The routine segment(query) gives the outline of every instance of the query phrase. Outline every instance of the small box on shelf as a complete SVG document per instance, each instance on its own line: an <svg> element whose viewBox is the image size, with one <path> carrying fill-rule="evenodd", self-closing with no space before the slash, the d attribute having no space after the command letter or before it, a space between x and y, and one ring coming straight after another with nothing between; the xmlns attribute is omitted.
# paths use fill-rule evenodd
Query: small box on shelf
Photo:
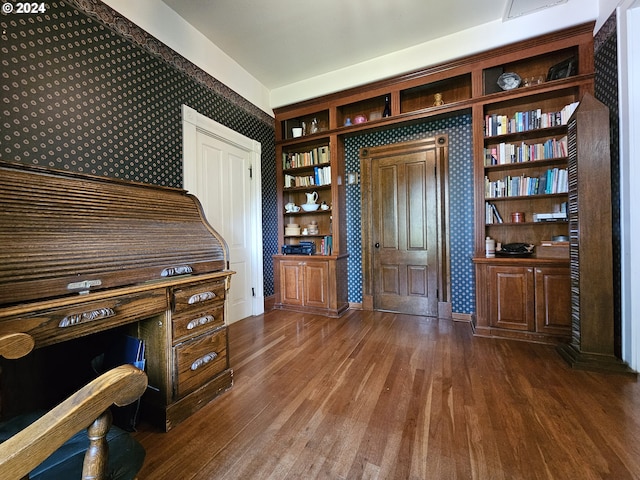
<svg viewBox="0 0 640 480"><path fill-rule="evenodd" d="M568 241L560 241L544 240L536 247L536 253L537 257L542 258L569 258L569 254L570 246Z"/></svg>

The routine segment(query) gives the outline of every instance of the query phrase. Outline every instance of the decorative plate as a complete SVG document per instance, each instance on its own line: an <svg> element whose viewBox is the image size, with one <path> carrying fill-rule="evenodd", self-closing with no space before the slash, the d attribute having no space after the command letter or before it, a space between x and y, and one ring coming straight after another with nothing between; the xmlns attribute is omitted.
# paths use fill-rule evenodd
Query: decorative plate
<svg viewBox="0 0 640 480"><path fill-rule="evenodd" d="M509 90L514 89L520 86L521 80L518 74L512 72L504 73L498 77L497 84L504 90Z"/></svg>

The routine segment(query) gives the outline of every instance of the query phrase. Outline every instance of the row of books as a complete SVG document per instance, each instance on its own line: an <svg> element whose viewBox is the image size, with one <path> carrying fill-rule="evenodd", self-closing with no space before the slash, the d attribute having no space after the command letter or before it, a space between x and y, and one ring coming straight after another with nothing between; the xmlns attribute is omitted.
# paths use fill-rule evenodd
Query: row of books
<svg viewBox="0 0 640 480"><path fill-rule="evenodd" d="M564 107L559 111L543 113L541 109L537 109L529 111L521 111L514 113L511 118L507 115L491 114L485 115L484 129L487 137L512 133L523 132L543 128L548 128L557 126L566 125L569 119L580 102L574 102Z"/></svg>
<svg viewBox="0 0 640 480"><path fill-rule="evenodd" d="M329 145L317 147L307 152L283 152L283 169L297 168L307 166L323 164L330 162Z"/></svg>
<svg viewBox="0 0 640 480"><path fill-rule="evenodd" d="M552 222L567 221L566 202L563 202L561 211L546 213L533 213L533 222ZM490 202L485 202L485 224L499 224L503 223L503 219L495 205Z"/></svg>
<svg viewBox="0 0 640 480"><path fill-rule="evenodd" d="M324 255L331 255L332 253L333 248L332 243L332 237L333 236L329 235L324 237L323 238L320 243L319 254Z"/></svg>
<svg viewBox="0 0 640 480"><path fill-rule="evenodd" d="M559 158L567 156L567 137L565 136L559 139L549 139L542 143L528 144L524 142L517 144L501 143L495 146L488 147L484 149L485 159L485 166L500 165L505 164L526 162L547 159Z"/></svg>
<svg viewBox="0 0 640 480"><path fill-rule="evenodd" d="M561 168L549 169L538 177L531 177L523 175L517 176L506 176L498 180L492 181L485 175L485 198L494 198L537 195L547 194L564 193L568 192L568 180L567 169Z"/></svg>
<svg viewBox="0 0 640 480"><path fill-rule="evenodd" d="M312 175L297 175L295 176L287 174L284 175L284 188L300 187L319 186L331 184L331 168L329 165L324 167L315 167Z"/></svg>

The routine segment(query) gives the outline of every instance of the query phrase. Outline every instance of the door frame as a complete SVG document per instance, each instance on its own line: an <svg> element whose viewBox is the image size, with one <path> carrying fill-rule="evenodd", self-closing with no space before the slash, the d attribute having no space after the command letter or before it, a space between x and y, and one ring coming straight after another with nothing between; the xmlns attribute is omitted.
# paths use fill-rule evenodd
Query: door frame
<svg viewBox="0 0 640 480"><path fill-rule="evenodd" d="M249 153L252 179L250 183L250 208L249 218L251 247L250 260L253 274L251 280L255 293L252 299L252 316L264 313L263 245L262 238L262 215L261 144L201 114L187 105L182 105L183 141L183 184L185 189L191 186L197 190L197 146L196 135L198 131ZM196 196L198 192L192 191Z"/></svg>
<svg viewBox="0 0 640 480"><path fill-rule="evenodd" d="M362 220L361 224L363 283L363 310L373 310L374 285L372 227L373 223L373 214L372 209L373 201L371 184L372 178L372 162L383 156L413 153L430 148L436 148L436 177L438 210L437 229L438 233L437 246L438 268L438 316L442 318L452 318L451 295L450 261L449 210L449 194L448 135L443 134L428 138L374 147L363 147L360 152L361 198Z"/></svg>

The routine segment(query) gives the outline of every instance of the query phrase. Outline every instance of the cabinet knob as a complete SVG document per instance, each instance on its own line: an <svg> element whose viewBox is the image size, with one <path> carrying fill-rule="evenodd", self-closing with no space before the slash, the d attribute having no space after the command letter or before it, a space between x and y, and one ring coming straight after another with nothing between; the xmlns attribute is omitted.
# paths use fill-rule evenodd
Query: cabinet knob
<svg viewBox="0 0 640 480"><path fill-rule="evenodd" d="M376 247L374 248L379 248L380 246L380 245L377 241L374 246Z"/></svg>

